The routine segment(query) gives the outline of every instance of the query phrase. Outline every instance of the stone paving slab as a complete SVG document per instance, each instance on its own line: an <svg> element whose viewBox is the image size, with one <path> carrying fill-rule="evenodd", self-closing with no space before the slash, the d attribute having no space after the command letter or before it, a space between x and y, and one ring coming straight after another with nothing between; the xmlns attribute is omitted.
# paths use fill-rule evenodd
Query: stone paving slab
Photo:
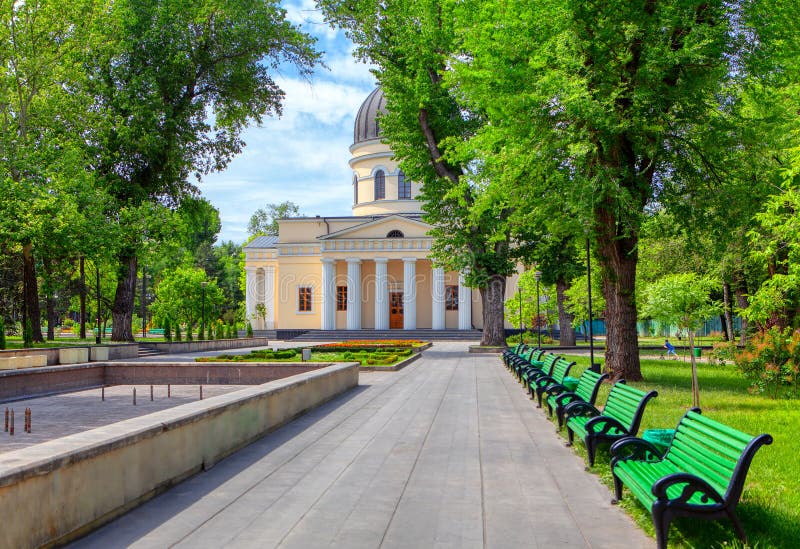
<svg viewBox="0 0 800 549"><path fill-rule="evenodd" d="M168 398L166 385L153 385L154 400L150 402L150 385L116 385L105 388L105 402L101 398L101 388L96 388L44 397L15 401L0 405L0 414L4 414L6 409L15 410L15 436L0 430L0 454L58 438L199 400L200 392L199 385L171 385ZM207 398L243 389L243 385L203 385L203 397ZM32 432L26 434L23 430L25 408L32 408ZM137 391L137 405L133 405L133 388Z"/></svg>
<svg viewBox="0 0 800 549"><path fill-rule="evenodd" d="M400 372L362 373L360 387L304 416L74 544L78 547L185 547L193 549L225 547L345 547L349 548L416 547L655 547L654 543L620 510L610 505L611 493L596 477L584 471L584 462L565 446L541 411L536 409L496 356L469 355L465 343L437 343L419 360Z"/></svg>

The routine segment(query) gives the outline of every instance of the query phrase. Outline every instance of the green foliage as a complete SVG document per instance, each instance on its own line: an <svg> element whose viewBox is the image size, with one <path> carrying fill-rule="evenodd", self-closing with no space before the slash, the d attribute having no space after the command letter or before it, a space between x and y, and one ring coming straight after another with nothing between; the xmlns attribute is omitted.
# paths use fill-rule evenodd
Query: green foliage
<svg viewBox="0 0 800 549"><path fill-rule="evenodd" d="M252 237L262 235L278 236L278 221L281 219L300 216L300 210L298 205L290 201L285 201L280 203L273 203L267 204L265 208L260 208L255 211L251 217L248 224L248 234Z"/></svg>
<svg viewBox="0 0 800 549"><path fill-rule="evenodd" d="M224 339L226 338L225 333L225 326L222 321L223 320L217 320L216 323L216 339L219 340Z"/></svg>
<svg viewBox="0 0 800 549"><path fill-rule="evenodd" d="M153 314L162 318L170 318L179 323L186 323L187 327L193 326L200 320L204 308L207 317L215 315L223 300L223 296L215 280L208 280L205 271L199 268L179 266L165 273L156 287L156 298L151 308Z"/></svg>
<svg viewBox="0 0 800 549"><path fill-rule="evenodd" d="M680 329L693 331L699 328L704 321L719 314L721 310L720 304L711 299L711 292L715 285L713 281L707 278L700 277L693 273L685 273L665 276L646 287L643 293L644 301L641 311L641 318L651 318L671 324L676 324Z"/></svg>
<svg viewBox="0 0 800 549"><path fill-rule="evenodd" d="M4 322L1 316L0 318L0 350L2 350L6 349L6 332Z"/></svg>
<svg viewBox="0 0 800 549"><path fill-rule="evenodd" d="M169 318L164 319L164 325L163 327L164 331L164 335L165 341L170 342L172 341L172 334L171 323Z"/></svg>
<svg viewBox="0 0 800 549"><path fill-rule="evenodd" d="M180 342L182 341L181 329L179 323L176 323L175 328L175 341Z"/></svg>
<svg viewBox="0 0 800 549"><path fill-rule="evenodd" d="M246 337L248 338L252 338L253 336L253 331L252 324L248 321L246 325Z"/></svg>
<svg viewBox="0 0 800 549"><path fill-rule="evenodd" d="M585 275L572 279L570 286L565 292L565 300L564 307L573 317L573 327L579 327L588 321L588 287L587 276ZM593 269L592 284L592 310L593 318L598 318L602 316L606 306L606 302L602 292L602 282L601 277L596 274L598 271Z"/></svg>
<svg viewBox="0 0 800 549"><path fill-rule="evenodd" d="M230 327L231 329L231 335L230 337L234 339L238 339L239 338L238 329L237 325L233 322Z"/></svg>

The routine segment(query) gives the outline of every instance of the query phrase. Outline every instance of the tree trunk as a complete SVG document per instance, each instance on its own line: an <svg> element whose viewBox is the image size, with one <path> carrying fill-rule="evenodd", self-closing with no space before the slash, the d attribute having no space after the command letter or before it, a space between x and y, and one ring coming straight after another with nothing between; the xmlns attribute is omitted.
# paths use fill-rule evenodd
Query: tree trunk
<svg viewBox="0 0 800 549"><path fill-rule="evenodd" d="M31 242L23 245L23 272L25 292L24 299L28 319L30 320L34 342L44 342L41 327L40 308L38 294L38 285L36 273L35 262L33 255Z"/></svg>
<svg viewBox="0 0 800 549"><path fill-rule="evenodd" d="M696 360L694 352L694 330L690 329L688 330L689 336L690 356L691 362L692 384L692 389L693 407L700 407L699 387L698 382Z"/></svg>
<svg viewBox="0 0 800 549"><path fill-rule="evenodd" d="M45 293L46 317L47 325L47 333L46 337L48 341L54 341L56 318L54 293L53 288L52 265L51 260L45 258L43 261L44 287Z"/></svg>
<svg viewBox="0 0 800 549"><path fill-rule="evenodd" d="M80 330L79 335L80 339L86 339L86 300L87 296L86 285L85 258L81 255L79 262L80 277L79 288L80 314Z"/></svg>
<svg viewBox="0 0 800 549"><path fill-rule="evenodd" d="M728 337L728 341L733 342L735 339L733 324L733 319L731 297L731 292L730 283L726 281L723 284L723 292L724 312L725 324Z"/></svg>
<svg viewBox="0 0 800 549"><path fill-rule="evenodd" d="M637 326L637 311L635 299L635 283L638 254L636 248L639 238L634 234L617 234L617 220L611 208L599 208L596 214L597 226L598 259L602 268L603 281L602 286L606 303L605 318L607 333L605 358L607 371L611 374L611 382L624 378L629 381L638 381L643 379L641 374L638 345Z"/></svg>
<svg viewBox="0 0 800 549"><path fill-rule="evenodd" d="M727 327L727 323L725 314L719 314L719 318L721 322L722 332L723 341L727 342L731 340L730 334Z"/></svg>
<svg viewBox="0 0 800 549"><path fill-rule="evenodd" d="M572 346L576 345L576 334L572 324L575 316L567 312L564 306L565 292L569 287L569 283L565 279L561 278L556 281L557 301L560 334L559 341L560 346Z"/></svg>
<svg viewBox="0 0 800 549"><path fill-rule="evenodd" d="M740 309L744 309L748 307L749 303L746 293L746 289L743 282L736 285L735 292L737 307ZM741 322L741 327L739 344L743 346L747 344L747 339L748 323L746 319L742 317Z"/></svg>
<svg viewBox="0 0 800 549"><path fill-rule="evenodd" d="M504 303L506 283L506 276L496 274L489 276L487 286L480 288L481 297L483 308L483 331L481 343L482 346L505 346Z"/></svg>
<svg viewBox="0 0 800 549"><path fill-rule="evenodd" d="M135 253L131 252L122 252L119 257L119 275L112 310L112 341L127 342L133 342L132 317L134 310L138 263Z"/></svg>

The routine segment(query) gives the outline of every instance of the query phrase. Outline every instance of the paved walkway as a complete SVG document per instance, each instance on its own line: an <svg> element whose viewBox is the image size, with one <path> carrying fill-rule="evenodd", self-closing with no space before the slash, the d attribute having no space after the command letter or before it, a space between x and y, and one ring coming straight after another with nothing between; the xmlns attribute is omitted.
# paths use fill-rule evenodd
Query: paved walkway
<svg viewBox="0 0 800 549"><path fill-rule="evenodd" d="M654 541L643 534L622 511L610 505L611 493L584 469L583 461L568 449L541 412L535 408L495 356L468 355L465 343L437 343L424 357L398 373L362 373L360 388L302 417L78 542L75 547L186 547L191 549L229 547L354 548L501 547L654 547Z"/></svg>

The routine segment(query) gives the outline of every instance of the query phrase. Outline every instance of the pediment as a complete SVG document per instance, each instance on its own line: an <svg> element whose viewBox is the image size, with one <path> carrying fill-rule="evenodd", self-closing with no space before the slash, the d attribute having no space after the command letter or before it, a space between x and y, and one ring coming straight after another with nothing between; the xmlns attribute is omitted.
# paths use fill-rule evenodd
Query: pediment
<svg viewBox="0 0 800 549"><path fill-rule="evenodd" d="M355 239L373 239L386 238L390 231L401 231L405 238L423 238L428 236L427 233L432 227L428 224L415 219L399 215L393 215L367 222L319 237L320 240Z"/></svg>

